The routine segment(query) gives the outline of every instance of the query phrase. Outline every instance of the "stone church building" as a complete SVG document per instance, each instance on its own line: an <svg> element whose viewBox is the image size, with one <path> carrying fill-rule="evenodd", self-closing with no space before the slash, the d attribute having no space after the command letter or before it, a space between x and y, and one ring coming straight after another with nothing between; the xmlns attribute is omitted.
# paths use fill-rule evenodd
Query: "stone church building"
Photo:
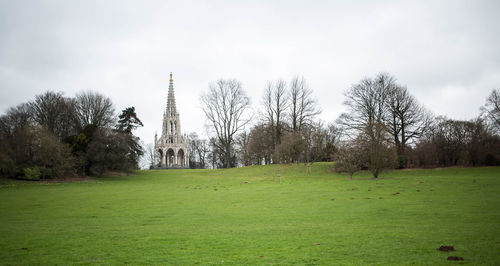
<svg viewBox="0 0 500 266"><path fill-rule="evenodd" d="M189 140L186 134L181 134L181 126L179 113L177 112L176 107L173 83L172 73L170 73L170 78L167 101L167 105L163 115L162 131L160 139L155 133L154 149L155 153L154 160L154 165L158 168L189 168Z"/></svg>

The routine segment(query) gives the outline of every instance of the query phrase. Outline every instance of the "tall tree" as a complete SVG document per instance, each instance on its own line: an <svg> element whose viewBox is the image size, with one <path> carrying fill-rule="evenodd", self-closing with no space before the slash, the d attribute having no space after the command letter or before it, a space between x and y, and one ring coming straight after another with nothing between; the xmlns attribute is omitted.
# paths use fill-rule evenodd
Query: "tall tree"
<svg viewBox="0 0 500 266"><path fill-rule="evenodd" d="M339 117L338 122L341 125L347 130L353 133L352 135L361 139L364 139L369 151L369 158L368 165L374 177L377 178L381 170L387 166L388 160L385 159L388 151L389 141L388 129L384 123L388 110L386 107L388 93L394 85L394 79L386 74L379 74L373 79L366 78L360 81L360 83L354 85L345 93L346 99L343 104L349 109Z"/></svg>
<svg viewBox="0 0 500 266"><path fill-rule="evenodd" d="M238 158L240 165L247 166L251 165L250 148L250 144L249 146L250 140L250 135L247 131L243 131L237 135L235 140L237 146Z"/></svg>
<svg viewBox="0 0 500 266"><path fill-rule="evenodd" d="M388 111L385 122L394 141L399 158L404 161L402 167L406 167L406 154L407 144L413 142L417 139L423 136L427 129L428 131L433 120L431 115L425 108L418 104L417 100L409 93L407 88L402 86L397 85L392 77L386 75L386 79L392 84L388 84L387 98L386 99Z"/></svg>
<svg viewBox="0 0 500 266"><path fill-rule="evenodd" d="M304 124L310 123L313 119L315 117L321 113L321 110L318 108L316 100L312 96L312 91L309 87L306 80L302 77L297 76L292 79L290 84L289 97L289 111L288 113L292 130L295 132L299 132Z"/></svg>
<svg viewBox="0 0 500 266"><path fill-rule="evenodd" d="M117 126L117 130L130 134L132 131L138 127L142 127L144 125L141 121L137 116L136 112L135 111L135 107L129 107L125 109L124 109L120 115L119 114L119 118Z"/></svg>
<svg viewBox="0 0 500 266"><path fill-rule="evenodd" d="M498 89L494 89L490 94L486 100L485 106L481 107L481 110L483 114L483 115L489 123L495 130L497 134L500 134L500 90Z"/></svg>
<svg viewBox="0 0 500 266"><path fill-rule="evenodd" d="M33 118L36 123L61 139L76 133L75 130L74 117L74 100L63 96L63 93L47 91L45 93L35 96L35 100L29 104L33 114Z"/></svg>
<svg viewBox="0 0 500 266"><path fill-rule="evenodd" d="M147 167L151 170L154 166L154 162L155 154L154 147L153 143L147 143L144 148L144 152L145 158L144 158L146 166Z"/></svg>
<svg viewBox="0 0 500 266"><path fill-rule="evenodd" d="M98 128L112 128L114 121L114 108L111 100L103 95L97 92L88 91L76 95L76 116L79 128L81 130L87 126L92 125Z"/></svg>
<svg viewBox="0 0 500 266"><path fill-rule="evenodd" d="M209 148L208 141L205 139L200 139L197 133L193 132L189 134L190 153L190 160L191 160L190 164L191 168L199 168L203 169L207 166L206 164L207 156L210 150Z"/></svg>
<svg viewBox="0 0 500 266"><path fill-rule="evenodd" d="M116 126L116 130L120 133L124 135L123 138L127 145L127 150L126 155L130 168L138 168L139 161L144 152L141 144L140 146L140 139L132 134L132 130L136 129L137 127L141 127L144 125L138 117L135 111L135 107L129 107L125 108L119 116L119 120Z"/></svg>
<svg viewBox="0 0 500 266"><path fill-rule="evenodd" d="M286 86L286 82L283 80L278 80L275 82L268 82L266 86L263 99L264 113L264 119L268 124L272 130L272 149L274 152L276 145L281 144L281 138L284 133L284 115L288 106L288 96Z"/></svg>
<svg viewBox="0 0 500 266"><path fill-rule="evenodd" d="M232 157L234 154L233 147L235 134L241 130L245 125L249 123L250 118L246 116L246 111L250 105L250 101L242 87L241 83L236 80L227 80L221 79L216 82L209 85L209 89L207 93L203 94L200 99L203 112L211 125L218 141L211 142L222 152L224 159L223 167L227 168L235 166Z"/></svg>

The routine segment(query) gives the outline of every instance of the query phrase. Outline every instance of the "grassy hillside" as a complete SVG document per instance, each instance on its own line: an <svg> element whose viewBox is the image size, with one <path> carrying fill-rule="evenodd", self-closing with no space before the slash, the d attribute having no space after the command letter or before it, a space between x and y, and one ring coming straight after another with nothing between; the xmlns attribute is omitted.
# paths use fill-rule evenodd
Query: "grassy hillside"
<svg viewBox="0 0 500 266"><path fill-rule="evenodd" d="M225 170L178 170L142 171L133 176L94 179L89 181L68 183L7 183L0 185L0 264L190 264L448 264L446 258L451 255L463 257L466 264L498 264L500 245L500 168L453 168L430 170L408 170L383 173L380 179L374 181L367 172L355 176L354 180L331 172L331 163L317 163L312 165L312 173L307 175L305 165L257 166ZM442 245L453 245L457 251L446 253L435 250ZM281 184L275 179L278 172L282 178Z"/></svg>

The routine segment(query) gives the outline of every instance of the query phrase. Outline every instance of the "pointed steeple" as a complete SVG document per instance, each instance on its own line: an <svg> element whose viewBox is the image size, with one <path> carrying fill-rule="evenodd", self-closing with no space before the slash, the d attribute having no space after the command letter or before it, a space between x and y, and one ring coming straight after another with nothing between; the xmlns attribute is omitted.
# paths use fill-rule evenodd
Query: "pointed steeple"
<svg viewBox="0 0 500 266"><path fill-rule="evenodd" d="M176 109L173 81L173 76L171 72L170 74L167 103L163 118L161 137L159 137L155 132L155 158L154 156L155 167L170 168L185 168L189 167L189 155L190 153L189 140L186 134L182 134L180 116Z"/></svg>
<svg viewBox="0 0 500 266"><path fill-rule="evenodd" d="M174 116L177 114L175 100L174 90L173 85L173 80L172 73L171 71L170 76L169 85L167 103L167 108L166 110L167 116Z"/></svg>

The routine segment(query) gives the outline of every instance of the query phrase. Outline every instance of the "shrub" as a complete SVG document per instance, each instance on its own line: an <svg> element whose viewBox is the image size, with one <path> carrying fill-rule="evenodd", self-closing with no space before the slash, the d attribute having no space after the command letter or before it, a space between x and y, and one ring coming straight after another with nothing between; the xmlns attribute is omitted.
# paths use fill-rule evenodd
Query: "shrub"
<svg viewBox="0 0 500 266"><path fill-rule="evenodd" d="M407 167L407 159L403 156L398 156L397 161L397 165L398 169L403 169Z"/></svg>
<svg viewBox="0 0 500 266"><path fill-rule="evenodd" d="M29 180L37 181L40 180L40 175L41 177L40 171L37 167L34 167L30 168L24 168L24 179Z"/></svg>

